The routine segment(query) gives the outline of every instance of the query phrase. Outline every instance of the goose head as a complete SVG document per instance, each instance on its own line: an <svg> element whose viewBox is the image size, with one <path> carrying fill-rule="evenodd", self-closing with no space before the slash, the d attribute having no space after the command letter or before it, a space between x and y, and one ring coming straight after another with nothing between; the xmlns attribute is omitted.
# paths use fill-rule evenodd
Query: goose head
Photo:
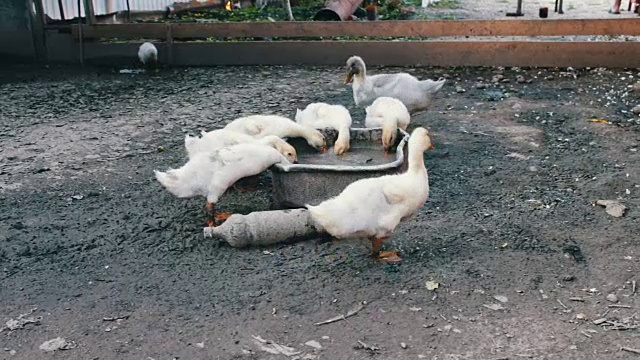
<svg viewBox="0 0 640 360"><path fill-rule="evenodd" d="M429 150L434 150L435 148L432 143L430 135L431 135L429 131L423 127L419 127L414 129L410 136L409 143L410 149L412 146L422 150L422 152Z"/></svg>
<svg viewBox="0 0 640 360"><path fill-rule="evenodd" d="M274 135L270 135L263 138L262 137L262 141L268 144L273 147L285 157L289 162L293 163L297 162L297 152L295 148L286 141L279 137Z"/></svg>
<svg viewBox="0 0 640 360"><path fill-rule="evenodd" d="M323 134L319 131L315 129L311 130L306 138L306 139L309 145L320 151L324 153L328 150L326 140Z"/></svg>
<svg viewBox="0 0 640 360"><path fill-rule="evenodd" d="M352 82L354 76L357 77L361 77L365 76L366 72L366 66L362 58L358 56L352 56L347 60L346 65L345 84Z"/></svg>

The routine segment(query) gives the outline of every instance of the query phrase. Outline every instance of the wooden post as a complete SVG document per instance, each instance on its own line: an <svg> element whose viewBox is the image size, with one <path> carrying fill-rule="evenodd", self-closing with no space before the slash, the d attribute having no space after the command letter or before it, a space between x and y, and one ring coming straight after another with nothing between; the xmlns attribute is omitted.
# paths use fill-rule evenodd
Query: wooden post
<svg viewBox="0 0 640 360"><path fill-rule="evenodd" d="M96 22L95 14L93 4L93 0L84 0L85 14L86 19L88 24L95 24Z"/></svg>
<svg viewBox="0 0 640 360"><path fill-rule="evenodd" d="M29 1L27 3L29 14L33 14L32 10L35 6L35 13L33 17L32 27L32 31L36 60L41 61L46 61L47 57L46 50L46 40L45 27L46 23L43 4L42 5L42 0L35 0Z"/></svg>
<svg viewBox="0 0 640 360"><path fill-rule="evenodd" d="M78 15L79 33L79 58L81 66L84 66L84 48L83 39L82 28L81 5L81 0L77 0Z"/></svg>
<svg viewBox="0 0 640 360"><path fill-rule="evenodd" d="M169 66L173 66L173 44L172 27L171 23L167 23L167 33L166 37L167 49L167 61Z"/></svg>

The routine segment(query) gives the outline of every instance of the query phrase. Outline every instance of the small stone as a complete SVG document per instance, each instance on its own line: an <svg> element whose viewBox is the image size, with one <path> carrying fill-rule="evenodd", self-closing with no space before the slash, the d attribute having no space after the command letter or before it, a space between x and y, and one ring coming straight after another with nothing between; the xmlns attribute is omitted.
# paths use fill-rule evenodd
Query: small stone
<svg viewBox="0 0 640 360"><path fill-rule="evenodd" d="M584 320L586 319L586 315L582 313L578 313L577 315L576 313L576 319L580 320Z"/></svg>
<svg viewBox="0 0 640 360"><path fill-rule="evenodd" d="M487 85L481 82L479 82L475 84L475 88L478 89L483 89L487 88Z"/></svg>
<svg viewBox="0 0 640 360"><path fill-rule="evenodd" d="M204 343L200 342L201 343L196 343L195 346L199 348L204 348Z"/></svg>
<svg viewBox="0 0 640 360"><path fill-rule="evenodd" d="M500 81L504 78L504 75L499 74L492 76L492 82L495 83L496 83Z"/></svg>
<svg viewBox="0 0 640 360"><path fill-rule="evenodd" d="M462 93L466 92L466 90L460 86L456 86L456 92L458 93Z"/></svg>
<svg viewBox="0 0 640 360"><path fill-rule="evenodd" d="M575 280L575 276L571 275L565 275L562 277L562 281L569 282L573 281Z"/></svg>
<svg viewBox="0 0 640 360"><path fill-rule="evenodd" d="M605 318L600 318L593 321L594 326L595 325L599 325L606 322L608 320Z"/></svg>
<svg viewBox="0 0 640 360"><path fill-rule="evenodd" d="M606 296L606 300L610 302L618 302L618 299L616 295L612 293Z"/></svg>
<svg viewBox="0 0 640 360"><path fill-rule="evenodd" d="M407 349L407 347L408 347L406 343L402 342L401 341L400 345L402 349Z"/></svg>
<svg viewBox="0 0 640 360"><path fill-rule="evenodd" d="M323 347L318 342L314 340L310 340L305 343L305 345L312 347L316 349L320 349Z"/></svg>
<svg viewBox="0 0 640 360"><path fill-rule="evenodd" d="M632 107L632 112L637 115L640 115L640 105L638 105L633 108Z"/></svg>
<svg viewBox="0 0 640 360"><path fill-rule="evenodd" d="M524 83L526 81L524 76L522 75L517 75L516 78L516 82L519 83Z"/></svg>
<svg viewBox="0 0 640 360"><path fill-rule="evenodd" d="M508 298L506 296L500 295L495 295L494 298L495 299L499 301L500 302L504 303L508 302Z"/></svg>
<svg viewBox="0 0 640 360"><path fill-rule="evenodd" d="M546 80L550 81L555 79L554 76L550 76L552 75L545 77L545 81Z"/></svg>
<svg viewBox="0 0 640 360"><path fill-rule="evenodd" d="M632 89L633 91L640 92L640 82L636 82L636 83L632 85Z"/></svg>
<svg viewBox="0 0 640 360"><path fill-rule="evenodd" d="M503 79L499 82L504 83L510 83L510 79L506 78Z"/></svg>

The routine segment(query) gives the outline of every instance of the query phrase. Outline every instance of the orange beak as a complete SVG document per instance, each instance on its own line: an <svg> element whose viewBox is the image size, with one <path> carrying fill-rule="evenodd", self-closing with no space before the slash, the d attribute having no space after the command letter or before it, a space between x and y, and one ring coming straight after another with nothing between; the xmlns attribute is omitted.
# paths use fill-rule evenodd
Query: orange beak
<svg viewBox="0 0 640 360"><path fill-rule="evenodd" d="M325 153L328 152L328 147L326 146L324 146L320 149L321 153Z"/></svg>
<svg viewBox="0 0 640 360"><path fill-rule="evenodd" d="M349 72L345 74L345 77L344 84L349 84L352 80L353 76L354 75L350 73L352 72Z"/></svg>
<svg viewBox="0 0 640 360"><path fill-rule="evenodd" d="M436 148L433 144L427 149L430 150L436 150Z"/></svg>

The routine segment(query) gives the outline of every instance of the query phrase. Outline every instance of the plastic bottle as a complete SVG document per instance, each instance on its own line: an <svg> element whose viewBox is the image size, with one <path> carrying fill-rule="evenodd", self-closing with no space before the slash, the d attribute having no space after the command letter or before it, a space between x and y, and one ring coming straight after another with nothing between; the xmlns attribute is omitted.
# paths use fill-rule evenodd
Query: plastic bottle
<svg viewBox="0 0 640 360"><path fill-rule="evenodd" d="M204 227L204 238L211 237L225 240L230 246L238 248L248 246L252 246L268 245L295 239L307 238L319 235L320 233L314 224L307 209L294 209L290 210L282 210L255 212L246 215L236 214L231 215L222 225L215 227Z"/></svg>

